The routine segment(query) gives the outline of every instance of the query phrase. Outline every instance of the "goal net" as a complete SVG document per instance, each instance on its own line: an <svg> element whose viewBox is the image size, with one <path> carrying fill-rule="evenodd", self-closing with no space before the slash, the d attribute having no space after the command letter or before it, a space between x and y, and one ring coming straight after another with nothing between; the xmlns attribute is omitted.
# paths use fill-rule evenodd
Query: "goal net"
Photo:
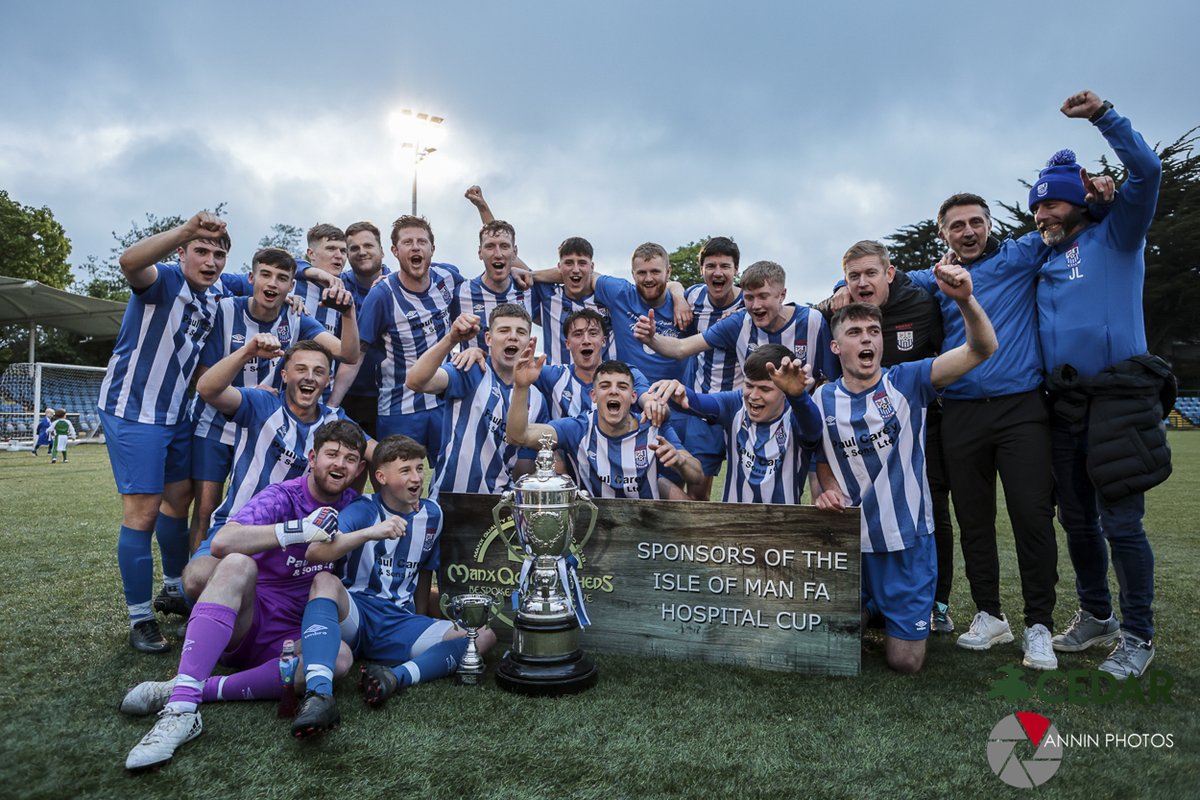
<svg viewBox="0 0 1200 800"><path fill-rule="evenodd" d="M98 438L102 434L97 407L100 389L105 373L105 368L43 363L12 363L0 378L0 439L7 440L10 445L27 442L31 444L36 435L37 426L46 408L65 409L81 441Z"/></svg>

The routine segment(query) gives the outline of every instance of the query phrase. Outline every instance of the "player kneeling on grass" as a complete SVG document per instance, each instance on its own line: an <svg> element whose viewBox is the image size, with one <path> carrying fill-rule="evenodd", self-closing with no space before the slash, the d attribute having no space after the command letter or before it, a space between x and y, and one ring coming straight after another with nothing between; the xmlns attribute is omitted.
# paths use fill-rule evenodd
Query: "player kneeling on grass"
<svg viewBox="0 0 1200 800"><path fill-rule="evenodd" d="M684 412L718 425L723 430L728 470L722 502L799 504L809 469L809 453L818 446L822 435L820 414L806 391L812 386L811 366L794 358L792 349L778 344L766 344L755 350L745 361L743 387L739 390L700 394L675 380L665 381L655 385L650 394L674 403Z"/></svg>
<svg viewBox="0 0 1200 800"><path fill-rule="evenodd" d="M210 545L219 562L191 614L175 680L143 683L128 692L120 709L129 714L147 714L161 709L156 726L130 751L125 768L133 770L156 766L169 760L177 748L203 732L198 703L222 700L279 698L283 692L278 658L286 639L301 639L302 614L312 596L332 597L342 587L330 571L333 565L305 559L309 543L328 540L337 529L338 510L346 508L357 495L350 486L362 470L366 439L359 426L343 419L325 424L315 432L308 474L269 486L249 500L215 535ZM327 673L331 678L336 657L338 674L344 674L352 663L348 647L338 657L338 636L332 635L334 655ZM210 677L217 662L249 669L230 676ZM336 726L336 714L319 728L311 721L304 723L305 733ZM298 714L293 731L303 722Z"/></svg>
<svg viewBox="0 0 1200 800"><path fill-rule="evenodd" d="M546 356L534 357L536 342L532 339L516 365L506 433L508 443L524 447L536 447L543 436L549 435L563 454L582 487L594 496L639 499L687 499L675 481L699 482L704 477L698 460L684 449L674 431L664 425L666 408L664 402L651 402L640 419L631 412L635 401L634 378L630 367L621 361L605 361L597 367L591 387L592 409L577 417L552 420L549 424L529 423L529 387L538 381Z"/></svg>
<svg viewBox="0 0 1200 800"><path fill-rule="evenodd" d="M925 423L928 404L936 398L937 391L958 379L996 352L997 341L990 321L973 296L970 272L958 265L941 264L935 270L939 289L957 304L965 324L966 342L936 357L881 368L882 328L879 307L860 303L849 304L834 316L832 350L841 361L842 377L819 388L813 397L823 419L823 463L817 463L822 491L815 504L825 511L840 511L848 506L861 506L862 598L864 614L881 614L886 620L886 659L892 670L915 674L923 665L936 584L936 563L931 495L925 468Z"/></svg>
<svg viewBox="0 0 1200 800"><path fill-rule="evenodd" d="M395 434L382 440L374 452L373 465L378 494L361 497L339 515L339 529L331 541L310 544L306 557L311 563L346 559L345 574L333 597L314 597L305 608L303 650L307 657L306 678L309 691L296 722L300 721L309 706L335 709L329 675L337 650L324 637L340 625L343 641L349 644L356 658L372 661L361 669L361 682L368 706L380 706L393 694L410 686L454 674L467 646L466 633L448 621L429 617L431 579L439 564L439 539L443 522L441 507L432 499L423 499L425 447L410 437ZM482 629L476 641L480 650L485 653L496 641L491 629Z"/></svg>

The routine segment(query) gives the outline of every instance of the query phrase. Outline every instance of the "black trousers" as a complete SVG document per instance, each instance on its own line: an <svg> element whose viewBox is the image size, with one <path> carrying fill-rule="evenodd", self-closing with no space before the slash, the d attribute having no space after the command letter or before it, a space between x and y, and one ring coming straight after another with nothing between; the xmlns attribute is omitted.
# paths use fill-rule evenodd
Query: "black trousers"
<svg viewBox="0 0 1200 800"><path fill-rule="evenodd" d="M1005 500L1014 535L1021 582L1026 626L1041 624L1052 630L1057 580L1057 547L1053 522L1053 486L1050 430L1047 411L1039 390L982 400L948 400L944 401L942 433L944 459L959 527L966 574L977 609L1000 616L999 567L995 525L997 472L1004 487Z"/></svg>
<svg viewBox="0 0 1200 800"><path fill-rule="evenodd" d="M941 432L942 410L940 404L934 403L929 406L926 423L926 470L931 492L937 565L937 579L934 600L947 605L952 587L954 560L954 534L950 511L949 485L944 463Z"/></svg>

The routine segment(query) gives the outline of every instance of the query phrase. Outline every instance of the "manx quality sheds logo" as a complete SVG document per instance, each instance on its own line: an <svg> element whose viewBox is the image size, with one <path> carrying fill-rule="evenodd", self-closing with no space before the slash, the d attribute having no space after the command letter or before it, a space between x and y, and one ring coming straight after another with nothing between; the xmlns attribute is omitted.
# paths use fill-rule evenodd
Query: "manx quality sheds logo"
<svg viewBox="0 0 1200 800"><path fill-rule="evenodd" d="M987 746L987 759L992 770L1004 783L1017 788L1034 788L1048 781L1057 771L1061 764L1063 748L1058 731L1048 718L1033 712L1017 712L1000 720L991 731Z"/></svg>
<svg viewBox="0 0 1200 800"><path fill-rule="evenodd" d="M467 557L446 565L445 574L452 587L443 588L440 600L444 612L452 596L463 592L485 594L497 599L492 618L512 627L514 615L512 597L519 586L523 560L514 556L505 545L504 536L509 537L515 546L521 547L513 519L510 515L503 520L499 529L494 524L488 527ZM614 578L612 574L594 575L589 573L587 557L573 541L569 552L578 562L579 578L586 602L591 602L597 592L611 594L614 590Z"/></svg>

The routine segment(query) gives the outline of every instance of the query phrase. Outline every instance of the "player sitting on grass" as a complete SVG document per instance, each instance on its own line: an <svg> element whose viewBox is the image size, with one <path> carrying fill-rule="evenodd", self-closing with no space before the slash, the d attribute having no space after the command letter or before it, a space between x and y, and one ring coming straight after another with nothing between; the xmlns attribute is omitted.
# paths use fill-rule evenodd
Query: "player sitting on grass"
<svg viewBox="0 0 1200 800"><path fill-rule="evenodd" d="M723 428L729 472L725 482L723 502L796 504L800 501L808 468L810 450L819 446L822 432L820 414L806 390L812 385L811 368L792 358L792 351L783 345L769 344L758 348L744 362L744 384L740 390L701 395L676 381L660 382L650 394L675 402L685 412L717 422Z"/></svg>
<svg viewBox="0 0 1200 800"><path fill-rule="evenodd" d="M536 447L543 436L549 435L557 444L583 488L596 497L621 497L637 499L687 499L672 479L678 479L673 470L686 481L700 480L702 476L699 462L685 450L673 431L643 417L641 421L631 413L635 398L632 371L621 361L606 361L597 368L591 390L592 409L579 417L553 420L547 424L529 423L529 387L539 378L546 356L534 357L535 338L529 344L516 366L507 423L507 438L510 444L531 448ZM659 465L667 469L661 475Z"/></svg>
<svg viewBox="0 0 1200 800"><path fill-rule="evenodd" d="M936 398L937 390L957 380L994 354L998 344L990 320L973 296L970 272L958 265L939 265L935 270L940 291L957 303L965 326L966 342L935 357L881 368L883 348L881 313L877 306L854 302L834 315L832 351L841 361L842 378L818 388L813 398L824 421L823 456L817 470L823 491L815 503L821 510L840 511L849 506L861 506L862 602L866 614L881 614L886 620L886 660L892 670L912 674L923 666L933 604L937 570L933 531L932 502L925 467L925 424L928 404Z"/></svg>
<svg viewBox="0 0 1200 800"><path fill-rule="evenodd" d="M190 616L177 676L173 681L142 683L129 692L120 705L123 713L146 714L161 709L157 723L129 753L125 768L135 771L168 762L176 749L203 732L198 704L218 700L278 698L283 692L278 658L286 639L300 639L303 612L311 596L323 587L328 597L341 586L329 571L333 564L308 561L305 553L310 542L328 540L337 529L338 513L358 495L349 487L362 469L367 440L357 425L344 419L323 425L314 436L314 448L309 454L310 471L305 475L266 487L217 532L210 545L220 561ZM293 733L302 728L305 734L335 726L339 720L305 715L308 695L293 725ZM210 677L218 662L247 669L226 677ZM352 660L347 647L338 659L337 672L344 675Z"/></svg>
<svg viewBox="0 0 1200 800"><path fill-rule="evenodd" d="M465 631L429 616L431 579L439 564L439 539L442 528L442 510L434 500L423 499L425 447L407 436L393 435L378 443L372 464L378 493L360 498L339 515L339 531L331 541L311 544L306 557L311 562L346 559L345 574L333 598L315 597L305 610L303 648L307 661L307 688L322 694L321 704L335 709L329 677L337 651L324 633L341 627L342 640L350 645L355 657L373 662L364 666L360 677L368 706L381 706L392 694L411 686L455 673L466 646ZM483 653L496 641L492 630L482 629L476 642Z"/></svg>

